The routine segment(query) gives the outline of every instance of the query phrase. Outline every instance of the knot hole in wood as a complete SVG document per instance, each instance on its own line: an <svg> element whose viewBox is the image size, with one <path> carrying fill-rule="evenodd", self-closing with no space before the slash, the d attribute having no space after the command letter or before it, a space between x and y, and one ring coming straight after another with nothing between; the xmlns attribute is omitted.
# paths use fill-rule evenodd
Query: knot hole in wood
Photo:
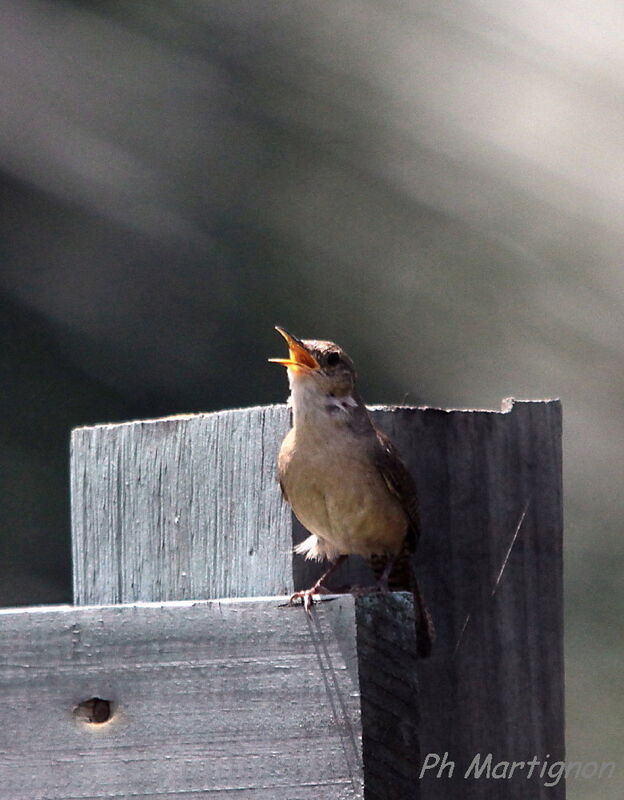
<svg viewBox="0 0 624 800"><path fill-rule="evenodd" d="M99 725L104 723L110 720L112 716L112 706L110 701L102 699L98 697L94 697L81 702L74 710L74 716L83 723Z"/></svg>

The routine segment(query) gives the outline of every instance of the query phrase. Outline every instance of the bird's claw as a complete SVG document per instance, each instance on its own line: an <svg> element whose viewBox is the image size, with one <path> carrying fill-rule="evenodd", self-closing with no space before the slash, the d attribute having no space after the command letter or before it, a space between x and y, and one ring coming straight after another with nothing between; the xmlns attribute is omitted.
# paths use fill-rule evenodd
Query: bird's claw
<svg viewBox="0 0 624 800"><path fill-rule="evenodd" d="M314 597L319 594L327 594L331 592L321 585L316 585L309 589L298 591L292 594L289 600L289 605L295 605L296 601L301 600L305 611L308 617L311 617L312 608L315 602Z"/></svg>
<svg viewBox="0 0 624 800"><path fill-rule="evenodd" d="M290 598L288 604L292 606L295 605L298 600L301 600L305 611L308 617L311 617L311 609L314 603L314 595L316 590L314 588L293 593Z"/></svg>

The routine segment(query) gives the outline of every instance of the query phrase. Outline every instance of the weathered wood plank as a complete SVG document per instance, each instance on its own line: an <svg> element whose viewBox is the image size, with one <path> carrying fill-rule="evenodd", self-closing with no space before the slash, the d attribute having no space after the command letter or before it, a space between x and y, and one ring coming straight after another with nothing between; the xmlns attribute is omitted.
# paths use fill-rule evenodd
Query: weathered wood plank
<svg viewBox="0 0 624 800"><path fill-rule="evenodd" d="M432 659L419 664L418 675L422 690L419 707L404 704L405 715L396 735L417 725L419 743L408 734L404 751L444 754L457 762L452 779L429 770L420 784L423 798L484 798L499 790L495 779L465 780L464 773L474 755L492 753L495 761L563 758L561 414L559 402L519 402L499 412L396 408L374 411L375 419L395 440L416 480L422 505L423 538L418 556L425 591L439 632ZM316 568L292 561L291 542L298 534L274 480L275 455L288 421L284 406L135 425L158 425L148 432L131 426L78 431L74 439L73 474L77 601L97 601L234 592L273 594L311 583ZM388 685L399 686L390 673L392 658L381 646L369 669L362 664L363 712L376 708L378 715L363 738L381 756L385 737L373 732L392 729L391 715L385 719ZM564 784L546 788L542 779L520 772L504 782L505 798L563 798ZM411 657L398 648L395 670L413 680ZM376 784L369 779L366 798L382 797L373 786L385 787L383 769ZM383 608L370 620L371 630L386 631ZM401 778L388 786L405 786L413 777L413 770L397 768ZM227 517L241 492L246 494L235 515ZM175 524L176 510L184 506L185 525ZM357 579L359 567L353 565L347 579ZM377 640L359 631L361 642ZM221 424L233 432L220 438ZM149 562L151 558L160 563L161 574ZM412 633L407 626L403 646ZM136 488L142 501L132 499Z"/></svg>
<svg viewBox="0 0 624 800"><path fill-rule="evenodd" d="M520 770L510 779L464 779L465 772L474 755L493 753L493 761L561 760L564 756L564 707L561 442L561 408L559 402L523 402L508 406L505 413L444 411L429 408L416 415L401 409L380 416L379 423L397 440L418 485L424 533L418 557L424 590L435 618L437 638L432 659L419 662L420 700L420 749L423 757L432 752L456 761L453 777L438 777L435 770L427 771L421 783L422 796L428 799L504 797L508 800L566 797L564 781L548 789L538 774L527 780L528 769Z"/></svg>
<svg viewBox="0 0 624 800"><path fill-rule="evenodd" d="M319 607L312 622L296 609L279 609L275 598L257 601L154 604L131 606L5 610L0 612L0 799L5 800L46 800L139 797L177 798L222 797L261 800L345 800L362 797L361 736L353 598L343 597ZM104 724L88 724L73 713L78 704L94 696L112 702L112 718Z"/></svg>
<svg viewBox="0 0 624 800"><path fill-rule="evenodd" d="M288 415L284 405L77 429L72 433L71 454L72 525L75 603L102 604L126 602L277 595L293 591L291 513L281 499L275 476L276 447L288 428Z"/></svg>
<svg viewBox="0 0 624 800"><path fill-rule="evenodd" d="M419 776L421 762L420 737L421 732L420 697L417 674L418 660L413 632L414 623L412 597L407 593L394 593L384 597L371 595L356 599L357 642L363 739L363 756L366 800L419 800L428 796L420 791Z"/></svg>

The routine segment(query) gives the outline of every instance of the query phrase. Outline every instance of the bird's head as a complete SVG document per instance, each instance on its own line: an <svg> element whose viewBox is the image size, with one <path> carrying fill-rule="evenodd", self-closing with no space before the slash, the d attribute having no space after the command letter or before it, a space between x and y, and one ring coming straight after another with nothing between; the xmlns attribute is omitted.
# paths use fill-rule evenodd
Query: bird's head
<svg viewBox="0 0 624 800"><path fill-rule="evenodd" d="M301 411L307 416L316 411L332 415L337 411L347 412L357 406L360 402L355 390L356 374L353 363L345 351L333 342L316 340L301 340L276 325L276 329L288 344L289 358L273 358L269 360L287 367L291 394L291 403L296 416Z"/></svg>

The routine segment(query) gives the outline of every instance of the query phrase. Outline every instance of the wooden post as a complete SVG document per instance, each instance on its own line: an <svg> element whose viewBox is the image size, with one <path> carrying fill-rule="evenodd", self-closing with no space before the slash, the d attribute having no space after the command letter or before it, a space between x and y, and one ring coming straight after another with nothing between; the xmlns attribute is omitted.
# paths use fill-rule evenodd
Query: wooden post
<svg viewBox="0 0 624 800"><path fill-rule="evenodd" d="M420 551L424 588L435 618L437 637L433 659L419 662L420 749L423 759L431 752L457 762L452 777L437 777L437 769L427 770L420 783L422 797L430 800L454 797L565 798L564 781L548 789L536 772L528 779L529 767L517 768L511 778L464 778L474 756L493 754L492 763L564 759L563 602L561 450L561 408L558 402L505 402L501 413L398 409L380 419L388 434L396 438L416 479L421 501L424 533Z"/></svg>
<svg viewBox="0 0 624 800"><path fill-rule="evenodd" d="M558 401L506 403L500 412L397 408L375 410L376 421L394 438L416 480L421 500L424 535L417 559L438 634L432 659L415 664L409 599L405 595L357 600L352 634L357 646L363 742L364 797L368 800L419 798L564 798L564 782L546 788L542 765L563 759L561 416ZM281 595L313 580L313 574L292 557L292 543L300 534L280 496L274 476L276 450L288 424L287 409L277 406L76 430L72 440L72 502L76 603L103 603ZM275 601L273 626L296 617L305 631L308 625L300 609L280 609ZM475 757L484 768L479 777L467 772ZM364 567L354 562L346 579L358 579ZM541 765L529 774L528 763L535 758ZM329 789L323 798L343 797ZM439 757L436 768L420 770ZM446 769L438 772L446 753Z"/></svg>

